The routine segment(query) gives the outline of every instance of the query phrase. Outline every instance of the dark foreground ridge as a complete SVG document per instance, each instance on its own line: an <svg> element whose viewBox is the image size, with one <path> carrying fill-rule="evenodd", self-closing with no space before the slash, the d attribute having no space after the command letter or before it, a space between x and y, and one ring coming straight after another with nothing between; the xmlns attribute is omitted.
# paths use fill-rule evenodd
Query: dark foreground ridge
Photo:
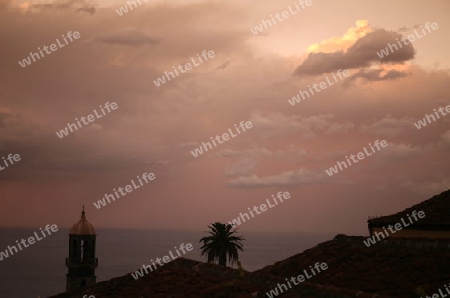
<svg viewBox="0 0 450 298"><path fill-rule="evenodd" d="M317 262L326 262L329 269L275 297L352 297L367 298L396 297L421 297L417 293L419 287L430 296L450 281L450 239L406 238L387 238L367 248L362 242L367 237L338 235L332 240L325 242L294 256L254 272L248 272L216 265L180 258L173 261L156 271L134 280L130 274L99 283L89 287L53 296L59 298L79 298L85 295L93 295L97 298L108 297L150 297L154 298L171 297L217 297L226 298L267 297L266 292L276 287L277 283L285 282L285 278L299 275L305 269Z"/></svg>
<svg viewBox="0 0 450 298"><path fill-rule="evenodd" d="M423 219L411 225L408 229L414 229L432 231L450 231L450 189L419 203L402 211L392 215L375 218L369 220L369 224L375 227L380 227L401 222L402 218L406 219L408 214L412 214L413 211L424 211L426 215Z"/></svg>
<svg viewBox="0 0 450 298"><path fill-rule="evenodd" d="M368 295L356 296L359 291L367 293L376 293L383 297L421 297L416 293L419 286L430 296L450 281L450 239L408 238L387 238L367 248L363 242L367 237L338 235L333 240L322 243L301 253L257 271L253 274L272 274L276 276L290 277L299 274L300 270L316 262L326 262L330 268L313 277L311 281L318 284L340 287L339 290L331 288L335 292L342 295L326 297L373 297Z"/></svg>

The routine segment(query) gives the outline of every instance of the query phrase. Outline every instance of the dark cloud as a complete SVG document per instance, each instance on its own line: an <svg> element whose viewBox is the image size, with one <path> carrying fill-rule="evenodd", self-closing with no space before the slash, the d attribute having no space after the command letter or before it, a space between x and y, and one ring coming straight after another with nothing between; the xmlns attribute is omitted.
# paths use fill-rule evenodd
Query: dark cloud
<svg viewBox="0 0 450 298"><path fill-rule="evenodd" d="M11 113L6 109L2 110L0 107L0 130L4 128L6 128L6 122L7 118L11 116Z"/></svg>
<svg viewBox="0 0 450 298"><path fill-rule="evenodd" d="M96 12L96 8L94 7L81 7L83 8L79 8L77 11L77 12L81 11L83 12L87 12L93 14Z"/></svg>
<svg viewBox="0 0 450 298"><path fill-rule="evenodd" d="M81 12L79 11L86 12L93 14L96 12L96 7L82 0L69 0L71 1L63 2L61 1L57 2L41 4L37 3L38 4L32 4L30 7L31 9L41 11L53 10L70 11Z"/></svg>
<svg viewBox="0 0 450 298"><path fill-rule="evenodd" d="M386 73L385 75L381 75L381 74L383 70L381 69L369 70L365 69L361 69L356 73L352 75L349 79L345 81L344 85L347 86L354 81L359 78L363 80L364 81L372 82L379 81L385 81L394 80L400 78L407 77L409 73L395 70L391 70Z"/></svg>
<svg viewBox="0 0 450 298"><path fill-rule="evenodd" d="M241 176L235 179L228 182L227 187L232 188L258 188L271 187L311 185L316 184L320 184L324 182L327 178L324 174L312 171L302 168L298 169L300 170L294 171L286 171L280 174L276 175L261 177L256 175L246 176Z"/></svg>
<svg viewBox="0 0 450 298"><path fill-rule="evenodd" d="M22 115L16 113L14 114L6 109L2 109L0 106L0 139L3 144L7 144L9 142L15 143L19 140L25 139L30 140L28 139L32 137L40 130L40 126L34 123Z"/></svg>
<svg viewBox="0 0 450 298"><path fill-rule="evenodd" d="M133 28L129 28L125 29L112 32L105 33L91 37L86 43L93 42L99 42L109 44L116 44L121 45L136 46L155 45L160 43L160 39L151 37L146 34L140 30Z"/></svg>
<svg viewBox="0 0 450 298"><path fill-rule="evenodd" d="M368 67L376 63L402 63L414 58L415 52L410 42L407 46L403 44L401 48L397 46L398 50L391 52L386 56L381 59L377 54L377 52L386 48L389 43L397 45L397 37L400 41L403 36L395 32L380 29L370 33L356 41L346 52L341 51L332 53L311 53L305 61L294 71L294 75L320 75L324 73L329 73L341 69L354 69L364 67Z"/></svg>
<svg viewBox="0 0 450 298"><path fill-rule="evenodd" d="M226 61L226 62L217 67L216 70L223 69L224 69L229 65L230 61Z"/></svg>
<svg viewBox="0 0 450 298"><path fill-rule="evenodd" d="M10 8L10 6L12 2L12 0L0 0L0 11L3 10L7 9L9 6Z"/></svg>
<svg viewBox="0 0 450 298"><path fill-rule="evenodd" d="M422 25L418 24L416 25L415 25L412 27L408 27L404 26L399 28L397 31L400 32L405 32L415 29L419 28Z"/></svg>

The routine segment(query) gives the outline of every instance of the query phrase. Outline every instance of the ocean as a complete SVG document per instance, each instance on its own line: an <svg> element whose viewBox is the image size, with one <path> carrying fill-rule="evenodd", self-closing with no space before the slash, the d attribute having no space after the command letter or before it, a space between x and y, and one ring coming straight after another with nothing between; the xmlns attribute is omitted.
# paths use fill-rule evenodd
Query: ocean
<svg viewBox="0 0 450 298"><path fill-rule="evenodd" d="M200 255L200 238L206 235L202 232L181 231L130 230L121 229L96 229L97 235L96 253L100 263L96 270L97 282L106 280L133 272L138 269L144 264L151 264L149 260L168 255L169 251L183 243L191 243L195 249L181 257L205 262L205 258ZM57 232L0 261L0 297L17 298L39 297L43 298L63 292L65 288L66 275L65 259L68 255L68 229L59 229ZM301 252L322 242L332 239L335 235L322 235L291 233L280 233L242 232L238 234L244 237L244 252L240 253L240 259L244 270L254 271ZM27 239L40 229L0 229L0 251L4 251L9 246L16 245L16 240Z"/></svg>

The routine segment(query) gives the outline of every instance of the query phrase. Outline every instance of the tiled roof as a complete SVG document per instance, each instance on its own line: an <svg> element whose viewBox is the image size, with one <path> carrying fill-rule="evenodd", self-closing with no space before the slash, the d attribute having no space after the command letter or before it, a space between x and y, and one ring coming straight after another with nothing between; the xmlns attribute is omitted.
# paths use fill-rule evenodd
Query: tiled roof
<svg viewBox="0 0 450 298"><path fill-rule="evenodd" d="M406 209L405 210L392 215L380 217L368 220L369 224L373 227L379 227L400 222L402 218L408 223L407 214L411 215L412 211L424 211L426 216L416 222L413 218L414 223L405 228L409 229L422 229L445 230L450 230L450 190L448 190L427 200Z"/></svg>

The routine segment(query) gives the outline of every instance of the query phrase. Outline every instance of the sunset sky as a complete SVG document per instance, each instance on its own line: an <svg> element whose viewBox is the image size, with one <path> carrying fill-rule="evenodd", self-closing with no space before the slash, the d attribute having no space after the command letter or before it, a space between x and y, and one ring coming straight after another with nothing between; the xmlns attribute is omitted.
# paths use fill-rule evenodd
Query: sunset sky
<svg viewBox="0 0 450 298"><path fill-rule="evenodd" d="M418 130L413 124L435 109L450 105L450 4L448 0L424 1L312 0L312 5L256 35L250 30L271 16L287 10L294 0L235 0L219 1L183 0L149 1L121 16L115 12L127 1L44 1L0 0L0 158L12 154L20 154L21 160L0 172L0 227L40 227L50 223L67 228L79 219L82 204L86 206L87 217L96 228L182 229L204 231L212 221L227 222L280 191L289 191L292 198L239 226L240 231L256 231L367 234L367 215L391 215L450 188L450 114ZM189 152L211 137L221 135L241 121L252 121L253 128L196 158ZM93 203L145 172L155 174L155 180L100 209L96 209ZM287 101L312 84L318 84L333 72L349 68L351 76L292 107ZM324 172L350 154L356 154L375 140L387 140L388 147L330 177ZM375 53L402 36L407 36L428 22L436 22L439 28L390 55L385 62ZM61 139L55 134L79 117L88 115L107 102L117 102L118 109ZM185 63L205 51L214 51L215 57L159 87L152 82L176 65ZM49 46L69 31L78 31L81 37L23 68L18 63L40 47Z"/></svg>

